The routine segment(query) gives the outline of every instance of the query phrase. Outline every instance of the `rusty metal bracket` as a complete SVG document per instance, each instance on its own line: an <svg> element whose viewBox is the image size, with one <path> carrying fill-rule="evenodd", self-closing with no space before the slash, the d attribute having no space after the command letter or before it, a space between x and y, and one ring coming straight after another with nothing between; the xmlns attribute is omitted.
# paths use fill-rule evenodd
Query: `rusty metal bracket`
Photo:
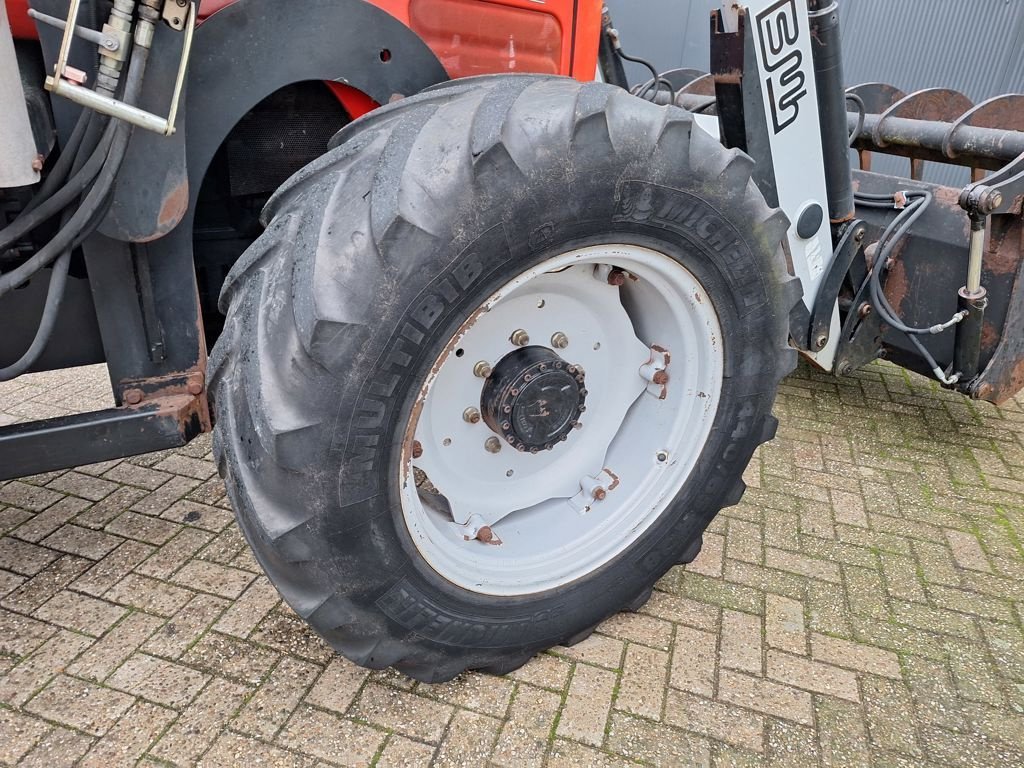
<svg viewBox="0 0 1024 768"><path fill-rule="evenodd" d="M176 395L147 402L135 407L123 407L20 424L0 428L0 481L30 474L56 470L159 450L180 447L209 428L206 398L187 395Z"/></svg>

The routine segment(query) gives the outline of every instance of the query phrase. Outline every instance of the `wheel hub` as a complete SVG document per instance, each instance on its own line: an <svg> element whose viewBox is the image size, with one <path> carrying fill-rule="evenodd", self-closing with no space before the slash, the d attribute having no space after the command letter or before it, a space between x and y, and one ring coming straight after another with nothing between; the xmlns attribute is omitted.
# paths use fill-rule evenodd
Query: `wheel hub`
<svg viewBox="0 0 1024 768"><path fill-rule="evenodd" d="M538 346L526 346L508 353L494 367L481 392L481 411L484 421L491 429L519 451L535 453L542 450L550 450L558 443L565 440L579 422L580 415L585 411L586 390L584 372L577 366L567 362L551 349Z"/></svg>

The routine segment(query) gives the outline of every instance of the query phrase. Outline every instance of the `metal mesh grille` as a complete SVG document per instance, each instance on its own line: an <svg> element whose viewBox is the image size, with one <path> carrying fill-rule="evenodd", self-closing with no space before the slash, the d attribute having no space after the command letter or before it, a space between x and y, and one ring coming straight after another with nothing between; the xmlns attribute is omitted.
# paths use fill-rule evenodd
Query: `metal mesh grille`
<svg viewBox="0 0 1024 768"><path fill-rule="evenodd" d="M278 187L295 172L325 152L329 140L348 120L346 112L323 83L308 81L280 90L262 102L239 122L226 143L231 195L236 196L269 193Z"/></svg>

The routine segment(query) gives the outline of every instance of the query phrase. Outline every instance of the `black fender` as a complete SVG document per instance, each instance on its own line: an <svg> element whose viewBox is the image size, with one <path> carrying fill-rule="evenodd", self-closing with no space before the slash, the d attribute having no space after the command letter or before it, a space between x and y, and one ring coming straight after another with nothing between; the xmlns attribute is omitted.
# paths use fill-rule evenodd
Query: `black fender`
<svg viewBox="0 0 1024 768"><path fill-rule="evenodd" d="M162 242L171 231L179 235L165 245L191 250L191 220L200 186L214 155L236 123L258 103L278 89L303 80L343 81L383 105L449 78L436 56L416 33L389 14L364 0L304 0L300 3L271 0L239 0L208 18L196 31L186 86L174 136L166 137L135 129L102 232L118 240ZM166 115L182 36L161 23L146 80L142 107Z"/></svg>

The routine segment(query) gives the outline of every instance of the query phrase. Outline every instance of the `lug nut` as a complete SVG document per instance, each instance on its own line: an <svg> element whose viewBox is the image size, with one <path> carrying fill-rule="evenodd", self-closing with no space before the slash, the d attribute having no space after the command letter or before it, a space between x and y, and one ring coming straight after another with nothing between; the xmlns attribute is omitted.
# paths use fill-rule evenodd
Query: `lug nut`
<svg viewBox="0 0 1024 768"><path fill-rule="evenodd" d="M474 366L473 371L476 376L482 378L488 378L492 372L492 367L488 361L479 361Z"/></svg>
<svg viewBox="0 0 1024 768"><path fill-rule="evenodd" d="M609 273L607 279L608 284L615 287L621 286L625 283L626 279L625 273L620 268L613 268Z"/></svg>
<svg viewBox="0 0 1024 768"><path fill-rule="evenodd" d="M474 424L478 423L480 421L481 417L479 410L470 406L463 411L463 418L467 423Z"/></svg>
<svg viewBox="0 0 1024 768"><path fill-rule="evenodd" d="M592 496L596 501L600 501L605 499L607 495L607 491L603 487L599 486L593 489Z"/></svg>
<svg viewBox="0 0 1024 768"><path fill-rule="evenodd" d="M498 453L501 449L501 444L500 440L496 437L493 436L488 438L485 442L484 446L487 451L491 453Z"/></svg>
<svg viewBox="0 0 1024 768"><path fill-rule="evenodd" d="M414 441L412 447L412 455L415 460L421 457L423 452L422 446L419 441Z"/></svg>
<svg viewBox="0 0 1024 768"><path fill-rule="evenodd" d="M563 349L567 347L569 343L568 337L562 332L557 332L551 336L551 346L557 349Z"/></svg>
<svg viewBox="0 0 1024 768"><path fill-rule="evenodd" d="M510 335L510 342L516 346L526 346L531 342L528 333L523 329L517 329Z"/></svg>
<svg viewBox="0 0 1024 768"><path fill-rule="evenodd" d="M653 384L661 386L667 384L669 379L667 372L663 370L659 370L654 373L653 378Z"/></svg>
<svg viewBox="0 0 1024 768"><path fill-rule="evenodd" d="M858 313L859 317L864 318L871 314L872 308L870 304L865 302L859 306Z"/></svg>
<svg viewBox="0 0 1024 768"><path fill-rule="evenodd" d="M488 526L483 526L477 530L476 538L480 541L485 543L489 543L495 538L492 529Z"/></svg>

